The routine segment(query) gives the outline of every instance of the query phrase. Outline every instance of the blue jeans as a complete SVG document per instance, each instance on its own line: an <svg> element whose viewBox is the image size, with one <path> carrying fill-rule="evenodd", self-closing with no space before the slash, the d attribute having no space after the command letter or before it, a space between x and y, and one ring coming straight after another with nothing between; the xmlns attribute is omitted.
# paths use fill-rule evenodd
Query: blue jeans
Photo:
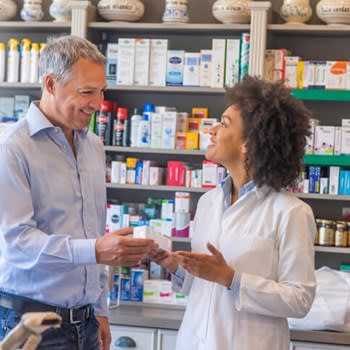
<svg viewBox="0 0 350 350"><path fill-rule="evenodd" d="M94 315L92 315L88 320L73 324L67 323L62 323L61 327L55 329L53 328L49 329L42 334L42 341L36 350L98 350L98 329L99 325ZM0 306L0 341L17 325L21 318L21 314Z"/></svg>

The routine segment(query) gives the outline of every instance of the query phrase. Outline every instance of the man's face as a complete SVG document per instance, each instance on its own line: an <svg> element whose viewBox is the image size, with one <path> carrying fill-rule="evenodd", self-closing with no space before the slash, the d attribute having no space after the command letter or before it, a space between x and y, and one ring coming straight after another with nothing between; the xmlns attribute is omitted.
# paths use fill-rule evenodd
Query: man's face
<svg viewBox="0 0 350 350"><path fill-rule="evenodd" d="M105 78L106 74L104 65L94 63L85 59L79 59L72 67L70 76L68 81L64 83L58 81L53 78L53 86L52 93L54 105L52 118L54 123L64 129L73 130L78 130L88 127L92 113L100 109L101 104L104 97L103 93L106 86L106 82Z"/></svg>

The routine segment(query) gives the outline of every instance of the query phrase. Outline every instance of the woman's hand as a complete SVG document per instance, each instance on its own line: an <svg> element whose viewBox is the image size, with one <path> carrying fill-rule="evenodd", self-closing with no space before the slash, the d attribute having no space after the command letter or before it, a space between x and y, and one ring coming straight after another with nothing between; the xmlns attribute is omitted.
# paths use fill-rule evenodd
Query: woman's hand
<svg viewBox="0 0 350 350"><path fill-rule="evenodd" d="M212 255L201 253L196 253L181 251L177 251L173 254L178 262L182 267L193 275L209 281L215 282L225 286L225 287L229 287L232 282L234 274L234 270L227 264L223 256L220 251L215 248L211 243L207 243L207 247Z"/></svg>
<svg viewBox="0 0 350 350"><path fill-rule="evenodd" d="M153 249L149 254L150 259L169 271L171 273L177 272L176 271L178 267L178 264L176 260L173 255L169 252L165 250L161 249Z"/></svg>

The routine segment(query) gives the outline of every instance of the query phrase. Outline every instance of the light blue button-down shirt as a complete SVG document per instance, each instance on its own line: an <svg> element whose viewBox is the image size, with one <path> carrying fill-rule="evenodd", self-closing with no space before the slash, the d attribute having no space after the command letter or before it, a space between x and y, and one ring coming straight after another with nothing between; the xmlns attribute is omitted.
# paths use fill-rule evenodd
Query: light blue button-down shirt
<svg viewBox="0 0 350 350"><path fill-rule="evenodd" d="M224 195L224 202L223 209L224 211L231 206L232 184L232 178L228 175L221 183L220 185L223 191ZM175 273L172 275L173 279L173 283L178 286L181 286L184 280L185 276L185 271L183 267L179 265L179 266ZM231 284L228 289L231 290L233 294L238 294L240 287L241 278L241 274L236 270ZM240 189L238 196L240 198L255 188L256 186L253 180L250 181L243 185Z"/></svg>
<svg viewBox="0 0 350 350"><path fill-rule="evenodd" d="M96 239L104 232L106 199L105 180L105 162L103 146L94 134L86 130L76 131L74 135L76 153L75 157L60 127L54 127L36 105L32 103L28 111L26 118L8 127L0 138L0 289L11 293L20 295L58 306L71 307L94 303L97 315L107 315L106 292L107 280L104 266L96 264L95 247Z"/></svg>

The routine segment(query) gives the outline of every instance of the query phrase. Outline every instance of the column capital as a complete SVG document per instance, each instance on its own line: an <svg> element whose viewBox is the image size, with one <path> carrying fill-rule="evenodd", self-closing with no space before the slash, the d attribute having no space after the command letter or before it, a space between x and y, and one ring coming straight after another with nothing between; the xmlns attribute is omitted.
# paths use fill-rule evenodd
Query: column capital
<svg viewBox="0 0 350 350"><path fill-rule="evenodd" d="M253 11L268 11L271 7L271 2L265 1L250 1L248 4L249 8Z"/></svg>

